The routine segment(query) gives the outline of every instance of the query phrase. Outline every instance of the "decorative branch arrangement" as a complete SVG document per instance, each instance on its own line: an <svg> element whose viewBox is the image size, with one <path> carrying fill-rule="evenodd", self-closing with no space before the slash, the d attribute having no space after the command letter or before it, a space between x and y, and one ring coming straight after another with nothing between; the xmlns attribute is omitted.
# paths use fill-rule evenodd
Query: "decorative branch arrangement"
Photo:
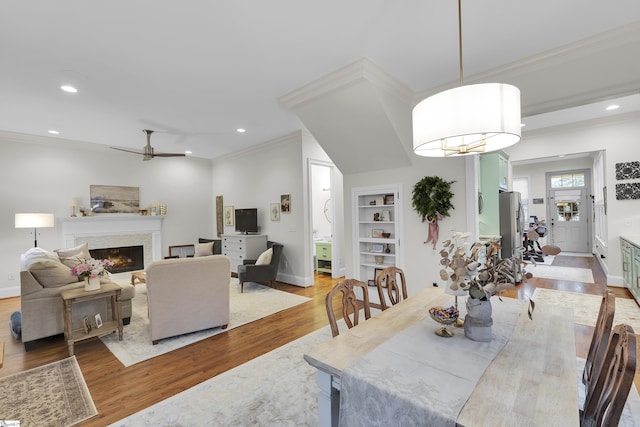
<svg viewBox="0 0 640 427"><path fill-rule="evenodd" d="M450 281L449 285L452 291L464 290L468 292L470 297L482 300L487 300L492 296L504 290L511 289L525 277L531 279L532 273L525 273L523 261L514 257L502 259L498 259L499 243L490 243L487 247L483 243L477 242L470 246L467 240L470 233L454 232L451 239L443 242L443 248L440 252L441 258L440 264L444 267L440 270L440 278L444 281Z"/></svg>

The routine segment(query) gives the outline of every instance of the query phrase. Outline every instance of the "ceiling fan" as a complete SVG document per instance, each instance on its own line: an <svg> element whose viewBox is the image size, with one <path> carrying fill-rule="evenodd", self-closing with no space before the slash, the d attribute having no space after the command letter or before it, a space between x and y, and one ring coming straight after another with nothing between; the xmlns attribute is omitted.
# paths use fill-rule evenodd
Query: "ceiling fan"
<svg viewBox="0 0 640 427"><path fill-rule="evenodd" d="M155 157L183 157L186 155L183 153L154 153L154 149L150 143L150 139L151 135L155 131L147 129L142 130L146 135L147 139L147 143L142 152L136 151L115 147L110 147L116 150L128 152L136 154L143 155L143 161L150 160Z"/></svg>

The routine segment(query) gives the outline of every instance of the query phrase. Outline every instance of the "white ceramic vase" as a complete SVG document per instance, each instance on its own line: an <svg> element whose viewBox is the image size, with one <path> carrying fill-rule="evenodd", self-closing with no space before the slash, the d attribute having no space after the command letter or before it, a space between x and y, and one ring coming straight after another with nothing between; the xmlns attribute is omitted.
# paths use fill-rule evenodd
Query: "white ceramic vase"
<svg viewBox="0 0 640 427"><path fill-rule="evenodd" d="M100 289L100 277L96 277L94 278L87 278L85 282L85 291L94 291Z"/></svg>

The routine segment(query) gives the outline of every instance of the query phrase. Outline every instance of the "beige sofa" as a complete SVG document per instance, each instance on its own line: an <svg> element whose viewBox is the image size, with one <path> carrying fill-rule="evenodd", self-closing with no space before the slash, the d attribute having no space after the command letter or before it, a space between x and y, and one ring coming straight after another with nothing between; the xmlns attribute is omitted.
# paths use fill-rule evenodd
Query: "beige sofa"
<svg viewBox="0 0 640 427"><path fill-rule="evenodd" d="M57 254L38 248L32 248L23 255L20 275L21 295L22 340L26 351L32 350L35 346L34 340L64 333L64 307L60 294L64 290L84 287L84 282L71 275L70 268L59 259ZM73 315L74 328L81 328L80 318L85 315L92 317L99 312L104 319L108 309L106 301L102 300L84 302L74 305ZM124 324L128 324L132 313L131 300L135 295L135 288L129 284L119 284L123 288L120 298L122 305L122 315Z"/></svg>
<svg viewBox="0 0 640 427"><path fill-rule="evenodd" d="M230 276L230 259L222 254L200 257L167 259L154 262L146 268L146 280L151 338L153 345L161 339L216 327L227 328L229 321Z"/></svg>

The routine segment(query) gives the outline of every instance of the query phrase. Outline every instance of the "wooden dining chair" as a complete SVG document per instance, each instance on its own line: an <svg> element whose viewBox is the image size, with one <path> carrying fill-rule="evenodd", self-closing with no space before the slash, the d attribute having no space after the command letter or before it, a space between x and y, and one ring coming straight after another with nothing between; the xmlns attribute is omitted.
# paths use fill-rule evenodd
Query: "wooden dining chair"
<svg viewBox="0 0 640 427"><path fill-rule="evenodd" d="M343 318L349 329L357 325L360 319L360 310L364 308L364 320L371 318L371 312L367 286L364 282L354 279L345 279L334 286L326 296L325 301L326 308L333 337L339 335L339 331L333 304L336 297L340 296L341 310ZM358 301L355 290L359 288L362 292L362 299Z"/></svg>
<svg viewBox="0 0 640 427"><path fill-rule="evenodd" d="M615 295L612 290L607 290L604 294L601 303L598 316L586 361L582 377L582 381L585 385L586 394L593 385L592 379L597 377L601 365L605 354L613 325L615 309Z"/></svg>
<svg viewBox="0 0 640 427"><path fill-rule="evenodd" d="M395 305L404 299L408 298L405 277L403 270L394 266L389 266L384 269L376 276L375 281L380 300L381 310L385 310L391 307L386 303L390 301L391 306Z"/></svg>
<svg viewBox="0 0 640 427"><path fill-rule="evenodd" d="M633 383L636 366L636 337L632 327L621 323L614 328L609 340L602 366L595 379L595 385L587 394L581 418L581 427L592 427L617 426L619 422L628 396Z"/></svg>

